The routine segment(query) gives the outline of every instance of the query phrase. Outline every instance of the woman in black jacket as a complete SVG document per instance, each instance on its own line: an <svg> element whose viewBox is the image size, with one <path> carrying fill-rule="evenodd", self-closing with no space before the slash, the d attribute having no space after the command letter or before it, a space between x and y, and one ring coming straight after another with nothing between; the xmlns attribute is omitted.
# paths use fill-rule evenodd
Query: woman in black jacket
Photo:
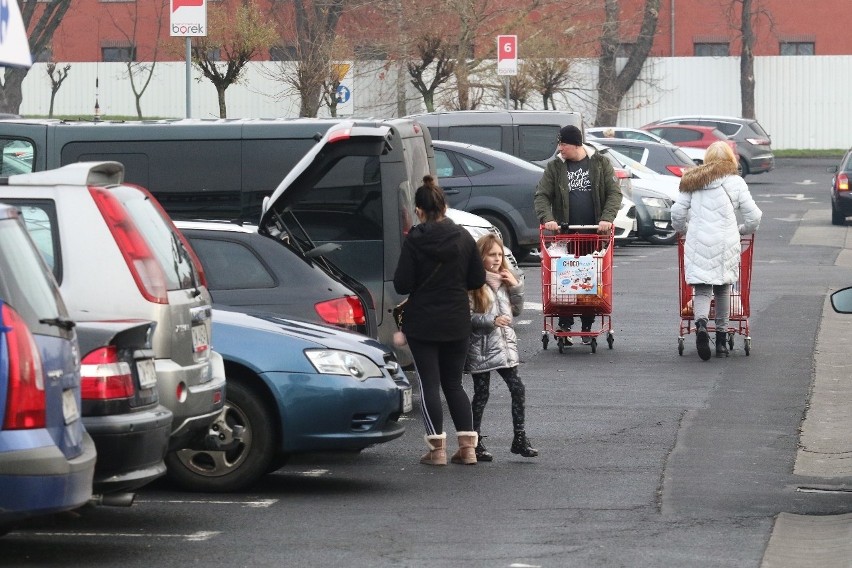
<svg viewBox="0 0 852 568"><path fill-rule="evenodd" d="M445 217L446 205L444 194L431 176L425 176L415 195L415 211L421 223L411 229L404 242L394 279L396 292L410 295L405 308L402 324L420 379L421 387L421 408L424 418L428 451L419 462L429 465L447 465L446 445L440 392L442 389L458 436L459 449L450 460L454 463L476 464L475 448L478 441L474 429L470 401L462 385L463 370L471 332L471 324L468 291L480 288L485 282L485 273L475 242L468 232Z"/></svg>

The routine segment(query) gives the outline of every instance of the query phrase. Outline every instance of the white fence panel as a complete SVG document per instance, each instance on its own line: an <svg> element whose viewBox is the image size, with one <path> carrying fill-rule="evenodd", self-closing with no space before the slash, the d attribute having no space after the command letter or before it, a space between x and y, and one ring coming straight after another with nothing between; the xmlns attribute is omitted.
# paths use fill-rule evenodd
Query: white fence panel
<svg viewBox="0 0 852 568"><path fill-rule="evenodd" d="M796 148L807 149L848 148L852 143L852 79L847 71L852 65L852 56L760 57L755 59L756 98L756 117L772 137L774 149ZM618 125L637 127L666 116L693 113L740 116L739 57L701 58L649 58L638 82L624 99ZM122 63L74 63L55 100L54 114L92 117L96 99L103 117L136 114L135 102L125 67ZM278 117L299 115L299 100L283 82L270 78L274 63L249 63L244 79L226 90L228 117ZM354 108L357 116L393 117L397 115L398 86L395 66L374 62L356 63L353 79ZM145 117L182 117L186 115L186 68L183 62L156 63L154 77L141 99L142 112ZM33 65L23 84L22 114L47 116L50 102L50 83L43 63ZM560 107L582 111L590 123L594 118L594 88L597 76L596 61L589 60L576 64L571 74L583 90L561 102ZM212 84L193 68L191 86L192 117L213 118L219 115L216 91ZM405 77L404 86L407 113L423 111L422 100ZM532 96L528 108L542 108L538 96ZM492 97L495 106L503 107L499 97ZM328 116L328 109L321 109L321 115Z"/></svg>

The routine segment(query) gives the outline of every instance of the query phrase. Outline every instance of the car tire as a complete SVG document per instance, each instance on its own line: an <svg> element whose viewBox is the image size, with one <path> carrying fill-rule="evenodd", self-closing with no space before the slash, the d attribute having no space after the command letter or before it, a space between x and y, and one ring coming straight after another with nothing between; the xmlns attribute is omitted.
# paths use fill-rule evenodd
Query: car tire
<svg viewBox="0 0 852 568"><path fill-rule="evenodd" d="M644 237L646 241L652 244L657 245L674 245L677 241L677 234L674 230L665 235L655 234Z"/></svg>
<svg viewBox="0 0 852 568"><path fill-rule="evenodd" d="M192 447L170 452L166 457L167 475L171 481L186 490L206 492L230 492L240 490L252 484L269 471L275 454L275 427L271 413L259 395L250 388L228 376L225 405L211 429L219 432L219 438L231 446L225 449L210 450L201 439Z"/></svg>
<svg viewBox="0 0 852 568"><path fill-rule="evenodd" d="M831 209L831 221L833 225L840 226L846 226L846 217L842 213L836 206L832 200Z"/></svg>
<svg viewBox="0 0 852 568"><path fill-rule="evenodd" d="M487 214L475 213L495 226L502 236L504 246L510 249L516 258L520 258L521 251L518 247L514 234L506 223L499 218L492 214Z"/></svg>
<svg viewBox="0 0 852 568"><path fill-rule="evenodd" d="M750 172L748 164L743 156L739 156L738 163L738 175L744 179Z"/></svg>

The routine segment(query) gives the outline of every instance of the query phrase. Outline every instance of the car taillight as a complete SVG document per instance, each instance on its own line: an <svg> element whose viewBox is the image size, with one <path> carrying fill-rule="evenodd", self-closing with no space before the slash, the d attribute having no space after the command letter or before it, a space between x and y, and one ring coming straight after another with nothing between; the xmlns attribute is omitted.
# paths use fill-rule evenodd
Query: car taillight
<svg viewBox="0 0 852 568"><path fill-rule="evenodd" d="M133 221L117 198L104 188L90 187L89 191L106 222L125 260L142 295L149 301L162 304L168 304L167 287L165 274Z"/></svg>
<svg viewBox="0 0 852 568"><path fill-rule="evenodd" d="M194 266L196 273L198 274L199 284L206 287L207 285L206 275L200 260L183 234L175 227L171 218L156 198L146 189L140 186L134 186L140 191L145 194L150 202L160 214L162 218L181 242L188 253Z"/></svg>
<svg viewBox="0 0 852 568"><path fill-rule="evenodd" d="M846 173L839 173L837 176L837 191L849 191L849 179Z"/></svg>
<svg viewBox="0 0 852 568"><path fill-rule="evenodd" d="M770 145L771 143L770 139L764 138L747 138L746 140L750 143L754 145Z"/></svg>
<svg viewBox="0 0 852 568"><path fill-rule="evenodd" d="M83 358L81 363L81 397L85 400L100 400L129 398L134 395L135 389L130 366L127 362L119 360L116 346L107 346L92 351Z"/></svg>
<svg viewBox="0 0 852 568"><path fill-rule="evenodd" d="M344 326L365 325L366 321L365 313L361 302L359 298L352 296L344 296L344 297L317 303L315 309L323 321L333 325Z"/></svg>
<svg viewBox="0 0 852 568"><path fill-rule="evenodd" d="M30 429L46 427L46 399L42 361L33 337L22 318L6 304L2 304L2 324L0 324L0 333L5 334L9 356L9 381L5 414L4 429Z"/></svg>
<svg viewBox="0 0 852 568"><path fill-rule="evenodd" d="M691 168L689 166L668 165L666 168L669 171L674 175L680 177L682 176L684 172Z"/></svg>
<svg viewBox="0 0 852 568"><path fill-rule="evenodd" d="M328 139L328 143L333 143L338 141L350 139L351 135L351 128L343 128L343 129L330 133Z"/></svg>

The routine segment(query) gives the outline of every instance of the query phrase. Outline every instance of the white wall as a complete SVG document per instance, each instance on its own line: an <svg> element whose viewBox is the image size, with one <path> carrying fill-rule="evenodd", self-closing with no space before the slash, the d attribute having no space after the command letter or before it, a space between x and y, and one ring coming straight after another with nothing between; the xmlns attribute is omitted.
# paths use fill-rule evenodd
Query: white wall
<svg viewBox="0 0 852 568"><path fill-rule="evenodd" d="M756 57L755 64L757 118L771 136L776 149L810 149L845 148L852 146L852 80L852 56L778 57ZM665 116L688 113L740 115L739 57L701 58L649 58L640 79L625 99L618 125L636 127ZM74 63L56 98L54 114L92 117L96 96L103 116L136 115L134 99L124 65L119 63ZM231 86L225 93L229 118L298 116L298 97L286 92L286 85L269 77L273 63L251 63L241 84ZM356 65L353 89L356 116L396 117L396 72L374 62ZM157 63L155 75L141 100L143 115L147 117L186 117L186 66L180 63ZM23 84L24 101L19 111L24 115L47 115L50 101L50 83L43 64L35 64ZM593 92L597 73L595 61L587 61L575 67L573 80L586 94L566 97L559 107L584 112L589 123L594 119L594 102L583 99ZM191 81L192 116L196 118L218 118L217 92L208 80ZM406 80L407 113L423 111L422 101ZM492 107L502 107L502 101L494 100ZM200 75L193 68L192 75L197 79Z"/></svg>

